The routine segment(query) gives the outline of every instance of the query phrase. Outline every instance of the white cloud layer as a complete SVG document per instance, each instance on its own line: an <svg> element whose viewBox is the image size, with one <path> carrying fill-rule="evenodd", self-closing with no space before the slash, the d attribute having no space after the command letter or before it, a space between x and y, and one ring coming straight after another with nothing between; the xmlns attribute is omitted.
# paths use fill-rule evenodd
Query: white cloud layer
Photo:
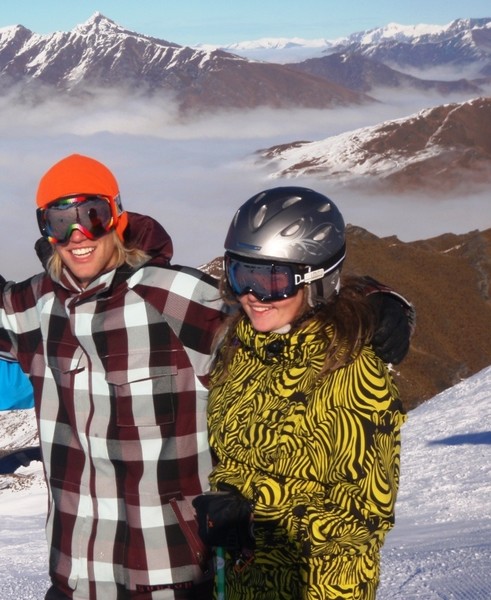
<svg viewBox="0 0 491 600"><path fill-rule="evenodd" d="M444 98L403 93L384 98L384 103L347 109L282 111L266 109L237 113L230 112L203 116L190 121L179 120L172 100L163 97L150 100L112 91L97 94L90 102L81 98L70 99L54 95L28 104L12 97L0 97L0 205L2 212L0 223L0 272L8 279L20 280L41 270L33 248L38 237L34 199L39 179L52 164L72 152L87 154L104 162L112 169L119 181L125 209L154 216L166 227L174 242L174 262L198 266L221 254L227 228L237 207L258 190L278 185L307 185L331 196L343 213L347 222L363 227L380 236L396 235L403 241L428 238L448 231L459 233L491 227L489 198L478 196L450 198L443 200L409 197L375 197L355 195L327 181L311 178L272 180L265 169L255 162L254 153L260 149L297 140L318 140L357 128L408 115L428 106L467 99L462 97Z"/></svg>

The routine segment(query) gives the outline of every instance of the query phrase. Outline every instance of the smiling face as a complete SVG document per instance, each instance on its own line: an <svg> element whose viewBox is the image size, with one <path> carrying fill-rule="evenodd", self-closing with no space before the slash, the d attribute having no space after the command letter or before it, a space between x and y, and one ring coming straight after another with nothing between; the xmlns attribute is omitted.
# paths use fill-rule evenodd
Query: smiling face
<svg viewBox="0 0 491 600"><path fill-rule="evenodd" d="M255 330L261 332L277 331L290 324L301 314L304 304L304 289L299 289L296 295L282 300L267 302L261 302L252 294L245 294L239 297L240 303L244 311L249 318Z"/></svg>
<svg viewBox="0 0 491 600"><path fill-rule="evenodd" d="M68 242L54 245L54 250L59 256L62 261L84 288L95 278L102 273L108 271L117 266L118 256L118 250L116 244L116 233L113 231L95 240L91 240L80 231L75 229L72 233Z"/></svg>

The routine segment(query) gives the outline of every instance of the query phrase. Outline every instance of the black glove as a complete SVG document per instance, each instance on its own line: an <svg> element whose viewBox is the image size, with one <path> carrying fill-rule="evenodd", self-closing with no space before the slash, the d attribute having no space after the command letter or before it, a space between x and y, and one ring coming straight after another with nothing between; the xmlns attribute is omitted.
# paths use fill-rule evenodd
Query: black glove
<svg viewBox="0 0 491 600"><path fill-rule="evenodd" d="M404 358L409 350L410 342L414 320L414 313L409 311L407 307L395 296L389 293L377 292L369 295L368 299L373 308L378 319L372 341L372 345L377 355L386 363L399 364Z"/></svg>
<svg viewBox="0 0 491 600"><path fill-rule="evenodd" d="M203 542L209 546L223 547L223 549L245 551L254 549L254 540L251 516L252 512L250 502L237 491L228 489L227 491L209 492L197 496L192 503L196 511L198 526L198 532Z"/></svg>
<svg viewBox="0 0 491 600"><path fill-rule="evenodd" d="M366 276L361 278L363 290L376 316L375 330L372 340L372 345L377 355L386 363L399 364L405 357L409 349L411 337L414 331L416 314L413 305L402 296L390 288L370 277Z"/></svg>

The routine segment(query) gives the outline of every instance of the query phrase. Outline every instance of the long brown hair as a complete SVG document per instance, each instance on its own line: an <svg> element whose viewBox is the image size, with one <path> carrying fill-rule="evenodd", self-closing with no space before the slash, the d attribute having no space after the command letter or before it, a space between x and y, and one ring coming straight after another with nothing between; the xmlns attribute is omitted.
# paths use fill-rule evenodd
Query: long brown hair
<svg viewBox="0 0 491 600"><path fill-rule="evenodd" d="M313 320L319 321L321 334L326 338L326 354L324 363L318 377L321 377L352 362L360 353L363 347L369 344L374 332L375 322L375 314L357 277L344 276L339 292L334 294L323 303L313 308L308 304L308 294L305 294L304 301L299 318L292 325L292 332ZM220 290L223 300L230 308L230 314L224 321L215 338L216 360L221 362L222 371L220 381L226 378L228 370L237 349L237 344L233 343L237 324L245 315L236 296L232 292L224 275L220 282Z"/></svg>

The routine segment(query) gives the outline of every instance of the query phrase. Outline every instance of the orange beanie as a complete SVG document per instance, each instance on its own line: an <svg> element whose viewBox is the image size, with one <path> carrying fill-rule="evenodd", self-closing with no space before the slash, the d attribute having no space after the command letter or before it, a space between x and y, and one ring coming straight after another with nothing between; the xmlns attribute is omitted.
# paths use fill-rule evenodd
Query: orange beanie
<svg viewBox="0 0 491 600"><path fill-rule="evenodd" d="M119 186L112 172L102 163L92 158L77 154L72 154L53 165L44 175L41 179L37 190L36 201L38 207L43 208L61 198L83 194L103 195L110 198L115 224L115 228L120 238L123 239L123 234L128 222L127 212L120 212L121 206L116 204L116 199L119 195Z"/></svg>

